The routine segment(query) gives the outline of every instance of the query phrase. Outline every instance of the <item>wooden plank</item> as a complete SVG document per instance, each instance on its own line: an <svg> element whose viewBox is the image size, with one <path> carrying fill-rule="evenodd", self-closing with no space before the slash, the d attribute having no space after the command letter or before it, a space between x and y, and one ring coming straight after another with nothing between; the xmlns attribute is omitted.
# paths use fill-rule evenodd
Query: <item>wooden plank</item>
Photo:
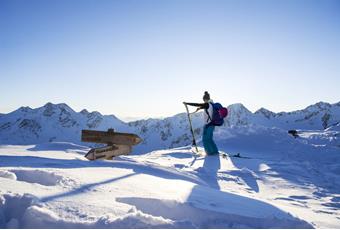
<svg viewBox="0 0 340 230"><path fill-rule="evenodd" d="M110 160L114 157L121 155L126 155L130 153L132 149L132 147L127 145L111 145L113 146L108 146L104 147L96 148L91 149L85 156L86 158L90 160L94 160L103 159Z"/></svg>
<svg viewBox="0 0 340 230"><path fill-rule="evenodd" d="M86 130L82 130L82 132L81 141L85 142L102 143L110 144L125 145L135 145L139 144L142 140L139 136L135 134L126 133L122 133L111 131L113 130L107 131Z"/></svg>

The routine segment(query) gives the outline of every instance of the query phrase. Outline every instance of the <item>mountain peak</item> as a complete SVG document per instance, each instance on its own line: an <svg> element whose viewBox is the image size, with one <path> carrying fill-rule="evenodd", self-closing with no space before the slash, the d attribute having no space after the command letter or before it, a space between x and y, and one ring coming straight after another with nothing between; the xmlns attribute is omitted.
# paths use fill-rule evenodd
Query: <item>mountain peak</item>
<svg viewBox="0 0 340 230"><path fill-rule="evenodd" d="M262 107L255 112L256 113L269 112L273 112L263 107Z"/></svg>
<svg viewBox="0 0 340 230"><path fill-rule="evenodd" d="M90 112L86 109L84 109L79 112L84 115L90 114L88 113Z"/></svg>
<svg viewBox="0 0 340 230"><path fill-rule="evenodd" d="M103 116L100 112L96 111L93 111L89 113L93 116Z"/></svg>
<svg viewBox="0 0 340 230"><path fill-rule="evenodd" d="M48 102L42 107L48 107L56 105L52 103L50 103L52 102Z"/></svg>
<svg viewBox="0 0 340 230"><path fill-rule="evenodd" d="M87 109L84 109L80 111L80 113L86 116L91 117L103 116L100 112L96 111L89 112Z"/></svg>
<svg viewBox="0 0 340 230"><path fill-rule="evenodd" d="M31 110L33 109L28 106L23 106L18 109L21 111L26 112Z"/></svg>
<svg viewBox="0 0 340 230"><path fill-rule="evenodd" d="M47 102L43 107L53 106L58 107L70 107L65 103L57 103Z"/></svg>
<svg viewBox="0 0 340 230"><path fill-rule="evenodd" d="M232 104L228 106L228 109L237 113L250 113L251 115L251 111L250 111L241 103L234 103L236 104Z"/></svg>
<svg viewBox="0 0 340 230"><path fill-rule="evenodd" d="M254 113L257 114L262 115L269 119L270 118L275 116L275 113L267 109L262 107L263 108L261 108Z"/></svg>
<svg viewBox="0 0 340 230"><path fill-rule="evenodd" d="M10 113L10 114L15 113L26 113L32 110L33 109L28 106L23 106L19 108ZM5 115L4 113L3 115Z"/></svg>
<svg viewBox="0 0 340 230"><path fill-rule="evenodd" d="M314 104L307 107L306 110L313 109L318 109L322 110L329 109L332 105L329 103L320 101L320 102Z"/></svg>
<svg viewBox="0 0 340 230"><path fill-rule="evenodd" d="M43 111L43 115L47 116L51 116L55 113L60 113L60 111L66 111L68 113L74 113L75 111L70 107L67 104L63 103L56 104L49 102L43 106L37 109L41 109Z"/></svg>
<svg viewBox="0 0 340 230"><path fill-rule="evenodd" d="M42 108L47 109L63 109L68 111L72 111L74 112L72 108L65 103L59 103L55 104L50 102L46 103Z"/></svg>

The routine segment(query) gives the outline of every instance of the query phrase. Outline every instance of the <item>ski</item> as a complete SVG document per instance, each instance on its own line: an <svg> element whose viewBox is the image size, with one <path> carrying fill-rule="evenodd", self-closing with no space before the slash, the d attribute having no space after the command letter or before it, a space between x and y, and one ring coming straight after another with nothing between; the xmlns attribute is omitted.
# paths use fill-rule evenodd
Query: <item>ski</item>
<svg viewBox="0 0 340 230"><path fill-rule="evenodd" d="M243 155L242 157L240 153L235 154L231 155L233 154L221 153L223 154L219 154L224 158L229 158L227 157L231 158L235 158L246 159L252 159L252 158L244 156Z"/></svg>

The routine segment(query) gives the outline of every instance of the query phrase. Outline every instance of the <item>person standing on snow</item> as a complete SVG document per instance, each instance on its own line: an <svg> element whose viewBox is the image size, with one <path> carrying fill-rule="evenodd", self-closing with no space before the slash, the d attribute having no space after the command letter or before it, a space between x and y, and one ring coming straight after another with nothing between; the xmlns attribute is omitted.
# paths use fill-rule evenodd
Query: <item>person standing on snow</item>
<svg viewBox="0 0 340 230"><path fill-rule="evenodd" d="M215 127L216 126L211 124L213 115L213 102L210 97L209 93L206 91L204 94L203 99L204 103L192 103L182 102L186 105L197 107L198 107L198 110L203 109L205 110L204 115L204 120L205 124L203 130L203 136L202 138L203 144L205 151L208 155L212 155L219 154L219 151L213 139L213 134Z"/></svg>

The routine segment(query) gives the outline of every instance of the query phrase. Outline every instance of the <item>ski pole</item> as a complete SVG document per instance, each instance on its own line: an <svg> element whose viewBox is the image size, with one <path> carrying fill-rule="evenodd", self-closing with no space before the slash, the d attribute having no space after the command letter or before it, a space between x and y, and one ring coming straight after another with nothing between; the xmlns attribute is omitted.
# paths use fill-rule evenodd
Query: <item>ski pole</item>
<svg viewBox="0 0 340 230"><path fill-rule="evenodd" d="M193 140L192 146L195 146L196 151L198 152L198 150L195 138L194 131L192 125L192 123L189 111L187 104L184 103L184 105L185 105L188 117L190 128L192 134Z"/></svg>

